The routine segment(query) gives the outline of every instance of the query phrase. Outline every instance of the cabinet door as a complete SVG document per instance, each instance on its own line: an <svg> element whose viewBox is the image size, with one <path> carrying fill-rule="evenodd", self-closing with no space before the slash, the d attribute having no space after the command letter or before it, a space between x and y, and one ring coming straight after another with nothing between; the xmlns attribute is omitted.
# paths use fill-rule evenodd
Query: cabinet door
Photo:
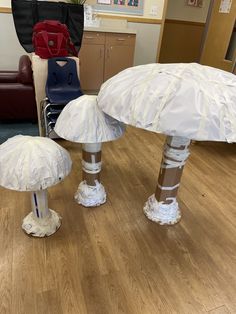
<svg viewBox="0 0 236 314"><path fill-rule="evenodd" d="M90 44L83 44L80 51L79 55L80 61L80 78L82 90L94 91L99 90L102 83L103 83L104 61L104 46L102 43L101 45L97 44L96 45Z"/></svg>
<svg viewBox="0 0 236 314"><path fill-rule="evenodd" d="M104 81L105 81L116 74L125 69L129 67L133 66L133 60L134 50L132 46L111 46L106 48L105 64L104 75Z"/></svg>
<svg viewBox="0 0 236 314"><path fill-rule="evenodd" d="M135 35L114 33L115 34L106 34L106 49L105 53L104 76L104 81L118 73L126 68L133 66L134 51L135 45Z"/></svg>

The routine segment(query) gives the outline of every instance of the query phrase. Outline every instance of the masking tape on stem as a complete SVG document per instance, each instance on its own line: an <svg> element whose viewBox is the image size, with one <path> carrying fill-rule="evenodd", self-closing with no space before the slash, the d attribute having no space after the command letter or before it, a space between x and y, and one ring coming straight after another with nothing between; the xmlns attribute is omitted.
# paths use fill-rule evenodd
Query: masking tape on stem
<svg viewBox="0 0 236 314"><path fill-rule="evenodd" d="M159 189L167 191L170 191L174 190L179 187L180 183L177 184L173 186L162 186L158 183L157 185Z"/></svg>
<svg viewBox="0 0 236 314"><path fill-rule="evenodd" d="M178 137L168 137L166 143L164 147L163 160L161 167L164 168L180 168L184 166L190 154L188 148L190 141L189 139Z"/></svg>
<svg viewBox="0 0 236 314"><path fill-rule="evenodd" d="M91 174L96 174L100 172L101 172L101 170L102 162L94 163L89 163L83 160L82 161L82 168L84 172Z"/></svg>

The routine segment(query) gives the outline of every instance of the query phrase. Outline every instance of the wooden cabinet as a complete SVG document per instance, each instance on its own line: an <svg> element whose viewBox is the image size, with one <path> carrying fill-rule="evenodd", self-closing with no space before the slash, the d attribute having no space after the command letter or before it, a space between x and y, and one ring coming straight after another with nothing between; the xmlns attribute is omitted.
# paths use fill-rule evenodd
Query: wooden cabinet
<svg viewBox="0 0 236 314"><path fill-rule="evenodd" d="M135 35L133 34L114 33L94 32L85 31L84 33L82 45L79 55L80 61L80 76L81 86L84 91L98 91L102 83L125 68L133 66L133 62L135 45Z"/></svg>

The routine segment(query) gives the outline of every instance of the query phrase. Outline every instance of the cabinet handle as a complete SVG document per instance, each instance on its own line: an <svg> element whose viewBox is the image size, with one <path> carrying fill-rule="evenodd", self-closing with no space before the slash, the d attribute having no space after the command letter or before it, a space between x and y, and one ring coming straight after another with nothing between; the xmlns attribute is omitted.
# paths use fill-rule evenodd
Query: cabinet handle
<svg viewBox="0 0 236 314"><path fill-rule="evenodd" d="M85 36L85 39L94 39L96 37L89 36Z"/></svg>
<svg viewBox="0 0 236 314"><path fill-rule="evenodd" d="M123 38L117 38L118 41L125 41L125 39Z"/></svg>
<svg viewBox="0 0 236 314"><path fill-rule="evenodd" d="M102 58L102 48L100 48L100 58Z"/></svg>

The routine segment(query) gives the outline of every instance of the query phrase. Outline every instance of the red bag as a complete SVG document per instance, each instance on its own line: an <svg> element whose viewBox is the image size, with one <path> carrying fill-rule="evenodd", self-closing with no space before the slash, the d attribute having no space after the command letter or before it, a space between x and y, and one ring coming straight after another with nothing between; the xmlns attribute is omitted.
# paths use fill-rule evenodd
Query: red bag
<svg viewBox="0 0 236 314"><path fill-rule="evenodd" d="M66 25L54 20L44 20L46 21L36 23L33 29L33 35L32 39L34 48L37 55L44 59L48 59L54 57L64 57L70 55L79 56L73 44L70 39L70 35Z"/></svg>

